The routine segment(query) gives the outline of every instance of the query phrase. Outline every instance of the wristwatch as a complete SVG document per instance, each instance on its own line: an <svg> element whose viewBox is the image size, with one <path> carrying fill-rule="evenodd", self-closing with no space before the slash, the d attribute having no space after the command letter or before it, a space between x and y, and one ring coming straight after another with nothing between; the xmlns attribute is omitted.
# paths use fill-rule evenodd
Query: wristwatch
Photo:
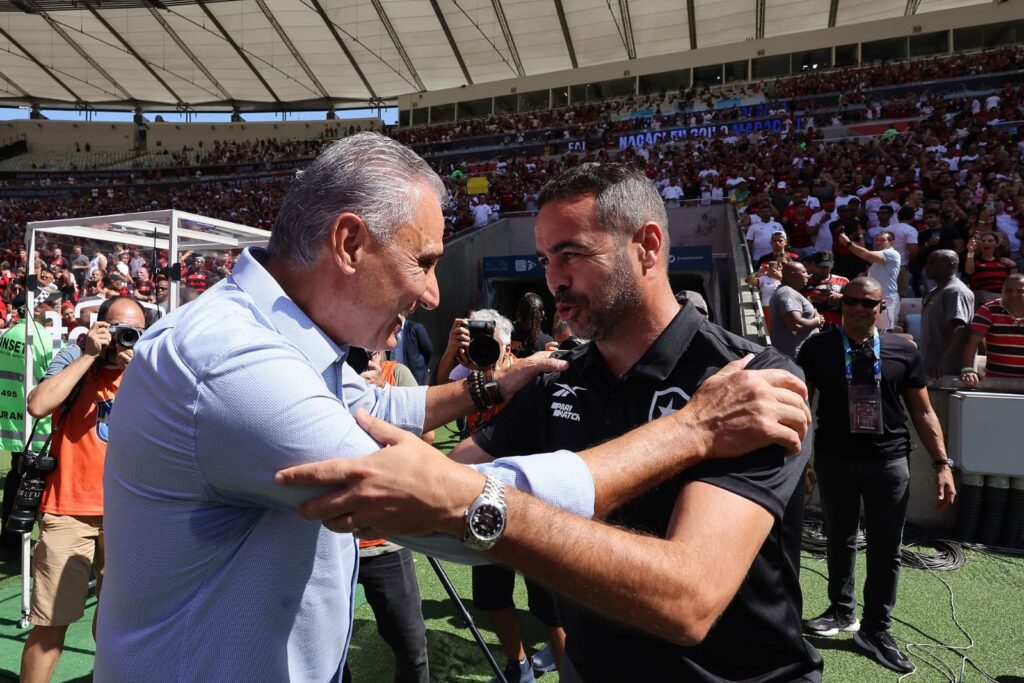
<svg viewBox="0 0 1024 683"><path fill-rule="evenodd" d="M505 531L507 519L507 508L504 485L495 477L487 476L483 491L465 512L466 527L463 541L472 548L483 551L492 548L498 541Z"/></svg>
<svg viewBox="0 0 1024 683"><path fill-rule="evenodd" d="M954 461L952 459L946 458L947 459L933 460L932 465L933 469L937 471L941 470L942 466L947 466L951 469L953 469L955 465Z"/></svg>

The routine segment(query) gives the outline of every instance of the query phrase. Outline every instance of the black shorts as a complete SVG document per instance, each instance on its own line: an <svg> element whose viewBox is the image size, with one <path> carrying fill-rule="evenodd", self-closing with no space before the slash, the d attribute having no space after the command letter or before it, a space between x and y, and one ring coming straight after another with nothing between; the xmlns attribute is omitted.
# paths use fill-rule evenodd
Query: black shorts
<svg viewBox="0 0 1024 683"><path fill-rule="evenodd" d="M515 581L515 571L500 565L472 566L472 580L473 606L480 611L494 611L515 608L513 597ZM528 605L530 613L547 626L554 628L561 627L561 622L554 594L544 587L528 578L524 578L528 595Z"/></svg>

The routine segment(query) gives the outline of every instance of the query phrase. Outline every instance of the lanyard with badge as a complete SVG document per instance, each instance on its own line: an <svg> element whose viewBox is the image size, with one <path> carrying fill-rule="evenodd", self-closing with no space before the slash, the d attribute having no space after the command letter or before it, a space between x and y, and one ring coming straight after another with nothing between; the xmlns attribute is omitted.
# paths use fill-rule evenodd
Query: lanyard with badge
<svg viewBox="0 0 1024 683"><path fill-rule="evenodd" d="M877 330L873 330L872 344L873 354L873 385L853 385L853 351L844 330L840 329L844 351L845 371L848 393L849 422L851 433L883 434L883 423L881 393L881 361L880 336Z"/></svg>

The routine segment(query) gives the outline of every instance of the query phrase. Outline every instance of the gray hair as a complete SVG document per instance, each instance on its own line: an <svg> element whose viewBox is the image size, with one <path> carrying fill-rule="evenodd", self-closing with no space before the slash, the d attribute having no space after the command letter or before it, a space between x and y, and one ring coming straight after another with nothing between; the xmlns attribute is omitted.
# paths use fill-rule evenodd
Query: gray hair
<svg viewBox="0 0 1024 683"><path fill-rule="evenodd" d="M373 132L362 132L332 143L304 170L299 172L281 207L273 228L268 247L271 254L308 267L315 262L330 228L339 214L349 212L362 218L372 236L382 244L390 244L395 231L401 224L411 221L422 190L426 187L441 203L447 195L443 183L425 161L408 148L394 140Z"/></svg>
<svg viewBox="0 0 1024 683"><path fill-rule="evenodd" d="M648 222L657 223L663 230L663 251L667 251L669 244L667 215L664 202L654 185L646 175L637 168L617 163L585 163L571 169L545 184L539 194L539 207L550 201L589 195L596 196L595 219L601 228L627 239Z"/></svg>
<svg viewBox="0 0 1024 683"><path fill-rule="evenodd" d="M504 346L508 346L511 342L511 338L513 326L510 320L493 309L481 309L474 312L469 319L472 321L493 321L495 324L495 329L500 343Z"/></svg>

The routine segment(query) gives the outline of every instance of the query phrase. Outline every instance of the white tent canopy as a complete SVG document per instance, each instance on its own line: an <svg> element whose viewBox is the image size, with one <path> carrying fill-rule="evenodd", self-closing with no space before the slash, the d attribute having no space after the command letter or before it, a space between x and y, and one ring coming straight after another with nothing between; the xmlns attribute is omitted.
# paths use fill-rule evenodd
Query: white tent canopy
<svg viewBox="0 0 1024 683"><path fill-rule="evenodd" d="M294 108L393 100L400 94L430 91L690 50L691 22L699 48L736 43L758 36L771 37L827 27L834 4L836 26L978 4L991 4L991 0L647 0L185 0L10 0L0 2L0 104L39 104L43 106L144 107ZM755 26L763 12L763 27Z"/></svg>

